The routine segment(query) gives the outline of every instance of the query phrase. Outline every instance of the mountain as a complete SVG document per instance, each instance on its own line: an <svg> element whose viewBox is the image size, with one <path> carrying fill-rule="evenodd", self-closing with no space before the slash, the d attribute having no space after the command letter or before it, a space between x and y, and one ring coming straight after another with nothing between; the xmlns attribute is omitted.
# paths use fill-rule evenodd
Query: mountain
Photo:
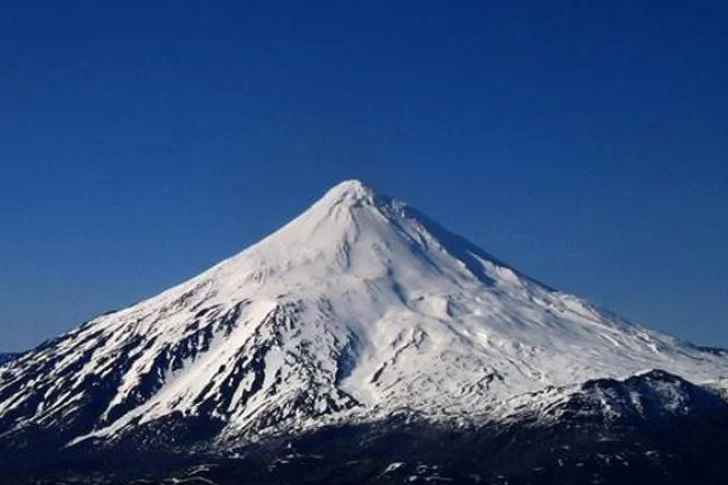
<svg viewBox="0 0 728 485"><path fill-rule="evenodd" d="M621 380L605 378L593 379L586 382L558 388L551 387L531 394L522 395L516 399L522 403L516 407L517 420L527 419L519 410L535 416L540 423L579 422L609 424L622 423L636 426L653 425L663 422L672 422L675 417L697 415L724 414L728 409L728 403L721 397L721 393L707 387L697 386L675 375L659 370L650 370Z"/></svg>
<svg viewBox="0 0 728 485"><path fill-rule="evenodd" d="M0 436L6 449L49 447L116 446L150 449L190 444L220 451L282 433L314 433L332 426L367 426L410 415L439 426L485 426L489 423L550 422L546 408L567 416L576 401L599 409L599 423L609 413L597 405L607 403L607 409L636 420L648 402L670 415L674 403L690 402L689 410L724 412L696 383L715 382L728 375L728 353L701 347L629 322L578 297L551 288L514 269L404 203L373 191L356 180L337 185L300 216L263 240L180 285L123 310L104 314L0 367Z"/></svg>

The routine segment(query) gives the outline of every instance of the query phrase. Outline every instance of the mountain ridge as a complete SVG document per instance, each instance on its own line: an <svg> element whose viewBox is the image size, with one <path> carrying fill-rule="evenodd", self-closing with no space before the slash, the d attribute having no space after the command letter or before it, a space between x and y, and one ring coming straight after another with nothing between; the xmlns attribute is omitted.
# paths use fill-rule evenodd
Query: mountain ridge
<svg viewBox="0 0 728 485"><path fill-rule="evenodd" d="M15 353L0 353L0 364L11 360L17 356L19 354Z"/></svg>

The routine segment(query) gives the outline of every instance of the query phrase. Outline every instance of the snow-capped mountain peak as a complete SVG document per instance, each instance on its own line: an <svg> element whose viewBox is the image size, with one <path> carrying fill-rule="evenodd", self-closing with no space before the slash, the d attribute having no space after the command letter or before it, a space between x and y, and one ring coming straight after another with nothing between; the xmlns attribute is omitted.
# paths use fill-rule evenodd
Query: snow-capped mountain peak
<svg viewBox="0 0 728 485"><path fill-rule="evenodd" d="M629 323L574 296L556 291L519 273L466 240L451 233L406 204L377 193L357 181L346 181L329 190L318 202L275 233L190 280L129 308L101 316L3 366L0 376L0 437L31 426L52 429L61 442L77 442L87 437L118 438L143 427L180 419L203 419L215 424L221 439L272 427L316 426L331 419L367 419L404 408L436 416L488 412L513 396L598 378L624 377L646 368L661 368L696 381L715 380L728 373L728 358Z"/></svg>
<svg viewBox="0 0 728 485"><path fill-rule="evenodd" d="M357 179L349 179L341 182L330 189L322 198L319 202L323 205L335 205L341 203L349 204L351 205L356 204L360 201L364 200L370 203L374 202L375 194L373 190Z"/></svg>

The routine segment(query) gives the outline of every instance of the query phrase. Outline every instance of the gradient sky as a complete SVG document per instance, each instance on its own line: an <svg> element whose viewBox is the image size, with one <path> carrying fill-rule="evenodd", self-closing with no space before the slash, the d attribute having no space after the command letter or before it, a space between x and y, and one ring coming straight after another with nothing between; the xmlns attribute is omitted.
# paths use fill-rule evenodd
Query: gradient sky
<svg viewBox="0 0 728 485"><path fill-rule="evenodd" d="M3 1L0 29L0 349L20 351L108 309L122 307L180 281L248 245L296 215L339 180L352 177L406 201L521 270L553 286L582 295L637 322L705 344L728 346L728 9L723 2L552 2L439 2L102 2L92 1L53 2Z"/></svg>

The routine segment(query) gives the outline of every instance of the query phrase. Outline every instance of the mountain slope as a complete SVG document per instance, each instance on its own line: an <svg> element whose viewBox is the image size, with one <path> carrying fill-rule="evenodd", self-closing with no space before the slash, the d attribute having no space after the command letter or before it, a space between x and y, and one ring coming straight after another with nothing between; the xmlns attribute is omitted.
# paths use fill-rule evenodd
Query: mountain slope
<svg viewBox="0 0 728 485"><path fill-rule="evenodd" d="M623 380L599 379L577 385L546 389L533 396L518 397L526 406L515 410L515 414L499 421L483 421L474 426L458 426L394 416L375 422L349 423L282 435L210 453L184 447L178 452L159 452L157 447L140 452L114 443L114 447L75 447L64 450L62 459L27 461L27 452L21 452L20 459L10 461L10 474L3 464L8 464L7 454L0 454L0 468L4 469L3 484L147 483L151 484L200 483L220 485L302 483L340 485L422 483L541 485L594 483L641 484L650 481L661 484L728 483L728 467L723 459L728 440L725 433L715 432L728 426L728 404L712 392L663 371L650 371Z"/></svg>
<svg viewBox="0 0 728 485"><path fill-rule="evenodd" d="M9 361L15 357L16 355L17 354L5 353L0 353L0 364Z"/></svg>
<svg viewBox="0 0 728 485"><path fill-rule="evenodd" d="M171 426L172 420L194 423L222 441L277 427L291 429L319 425L337 419L374 419L405 407L437 418L495 412L516 396L596 378L624 377L646 369L661 368L696 382L712 381L728 374L728 357L629 323L574 296L555 291L519 273L463 239L452 234L406 204L375 193L355 180L337 185L307 211L269 237L190 280L134 306L99 317L5 365L0 374L0 437L15 438L30 430L44 430L58 443L79 442L82 438L118 439L141 426Z"/></svg>

